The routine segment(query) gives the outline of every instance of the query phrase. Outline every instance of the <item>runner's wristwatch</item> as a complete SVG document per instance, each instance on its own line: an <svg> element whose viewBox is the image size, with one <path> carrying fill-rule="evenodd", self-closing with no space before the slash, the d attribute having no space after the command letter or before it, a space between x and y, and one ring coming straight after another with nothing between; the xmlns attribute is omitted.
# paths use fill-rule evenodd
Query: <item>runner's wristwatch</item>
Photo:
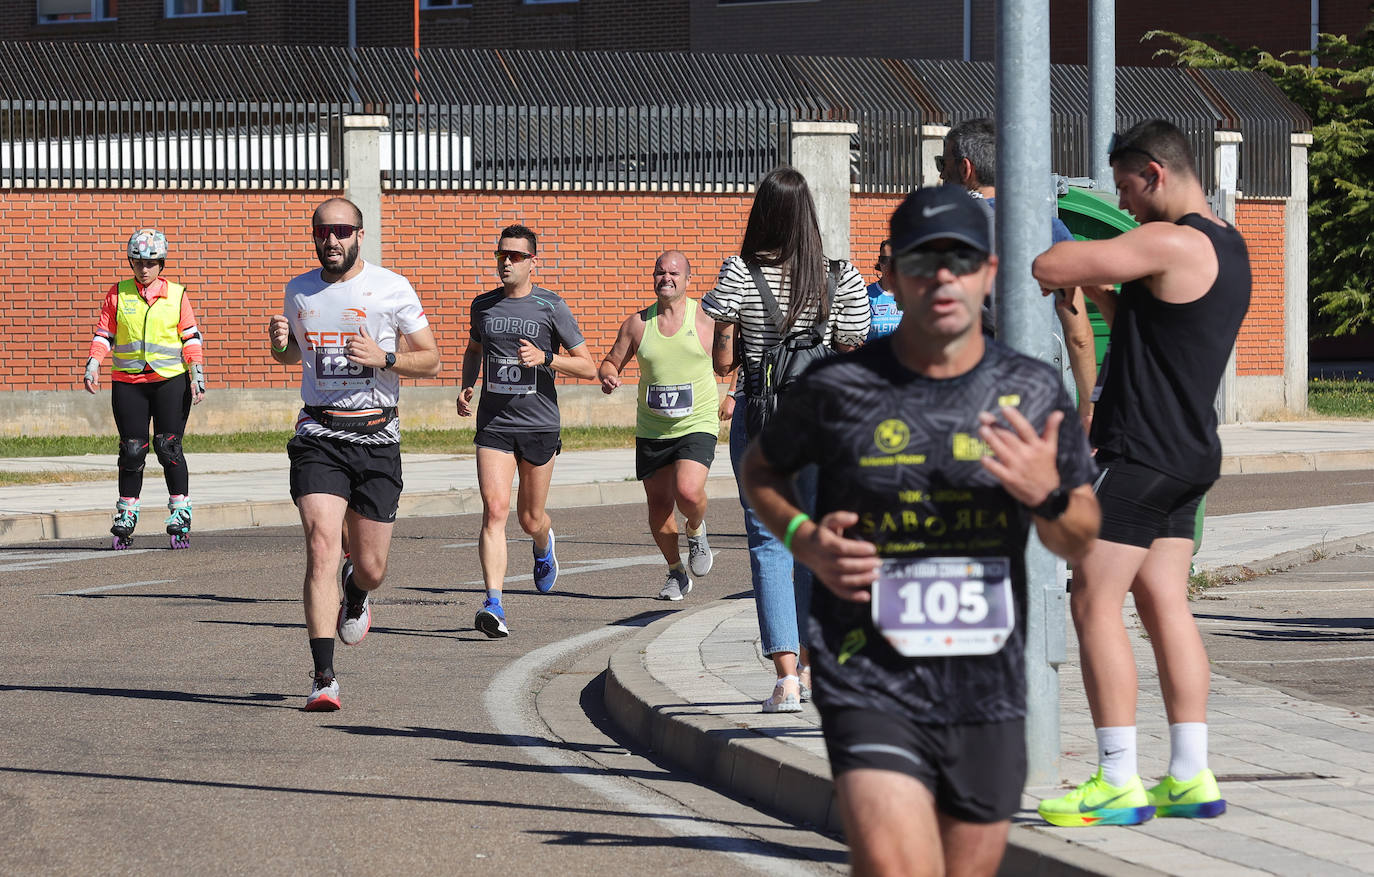
<svg viewBox="0 0 1374 877"><path fill-rule="evenodd" d="M388 370L392 368L396 361L396 354L392 352L385 352L385 360L381 370Z"/></svg>
<svg viewBox="0 0 1374 877"><path fill-rule="evenodd" d="M1062 485L1058 485L1050 492L1042 503L1029 509L1033 514L1049 521L1054 521L1061 517L1066 510L1069 503L1069 492L1064 489Z"/></svg>

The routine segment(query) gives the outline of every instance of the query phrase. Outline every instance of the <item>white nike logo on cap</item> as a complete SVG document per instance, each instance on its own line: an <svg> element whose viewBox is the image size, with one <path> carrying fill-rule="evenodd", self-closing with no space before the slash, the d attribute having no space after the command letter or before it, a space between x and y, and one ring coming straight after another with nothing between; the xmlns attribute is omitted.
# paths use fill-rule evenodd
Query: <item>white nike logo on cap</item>
<svg viewBox="0 0 1374 877"><path fill-rule="evenodd" d="M940 213L954 208L956 205L952 204L940 205L942 206L933 207L927 206L922 209L922 216L925 218L929 218Z"/></svg>

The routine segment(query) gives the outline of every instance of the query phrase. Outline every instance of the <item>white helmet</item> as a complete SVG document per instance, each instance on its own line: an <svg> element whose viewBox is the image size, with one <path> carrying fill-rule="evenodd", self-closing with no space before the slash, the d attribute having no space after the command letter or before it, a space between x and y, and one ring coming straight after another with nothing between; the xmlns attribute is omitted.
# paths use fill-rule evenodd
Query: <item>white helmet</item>
<svg viewBox="0 0 1374 877"><path fill-rule="evenodd" d="M134 233L129 239L127 251L129 259L160 260L165 260L168 250L166 237L159 230L146 228Z"/></svg>

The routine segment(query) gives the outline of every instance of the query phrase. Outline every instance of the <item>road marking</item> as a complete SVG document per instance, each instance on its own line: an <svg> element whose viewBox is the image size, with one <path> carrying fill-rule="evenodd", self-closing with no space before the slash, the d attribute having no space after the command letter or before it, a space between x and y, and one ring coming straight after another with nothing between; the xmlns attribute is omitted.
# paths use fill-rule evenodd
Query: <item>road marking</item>
<svg viewBox="0 0 1374 877"><path fill-rule="evenodd" d="M653 554L593 561L564 561L559 564L559 578L569 575L593 572L599 572L642 565L666 564L661 554ZM505 582L525 581L534 579L532 573L505 577ZM464 586L484 585L483 579L460 583Z"/></svg>
<svg viewBox="0 0 1374 877"><path fill-rule="evenodd" d="M0 552L0 571L39 569L58 563L73 562L94 559L112 559L114 555L130 556L148 552L153 549L126 549L117 553L106 548L98 549L38 553L30 552Z"/></svg>
<svg viewBox="0 0 1374 877"><path fill-rule="evenodd" d="M150 580L121 584L114 584L64 592L56 594L48 594L38 595L46 597L63 596L83 595L114 590L150 585L172 583L176 580Z"/></svg>
<svg viewBox="0 0 1374 877"><path fill-rule="evenodd" d="M1357 656L1333 658L1288 659L1276 660L1215 660L1211 663L1222 664L1295 664L1318 663L1335 663L1374 660L1374 655Z"/></svg>
<svg viewBox="0 0 1374 877"><path fill-rule="evenodd" d="M1253 595L1286 594L1290 593L1301 594L1330 593L1356 593L1374 591L1374 587L1353 587L1351 588L1291 589L1265 589L1225 590L1224 595L1228 597L1240 595ZM1368 572L1361 574L1367 576Z"/></svg>
<svg viewBox="0 0 1374 877"><path fill-rule="evenodd" d="M624 812L642 814L675 835L694 838L702 849L715 851L756 872L783 877L796 877L799 862L777 860L770 845L718 822L703 820L700 814L681 807L670 799L646 791L633 781L609 774L587 774L585 763L553 747L522 746L521 751L573 782L583 785L602 798L623 808ZM539 718L534 699L539 677L551 668L564 665L566 657L614 636L631 634L639 628L616 626L597 629L547 645L512 662L494 676L483 694L484 707L498 731L515 741L549 736L549 729ZM659 554L654 560L663 562Z"/></svg>

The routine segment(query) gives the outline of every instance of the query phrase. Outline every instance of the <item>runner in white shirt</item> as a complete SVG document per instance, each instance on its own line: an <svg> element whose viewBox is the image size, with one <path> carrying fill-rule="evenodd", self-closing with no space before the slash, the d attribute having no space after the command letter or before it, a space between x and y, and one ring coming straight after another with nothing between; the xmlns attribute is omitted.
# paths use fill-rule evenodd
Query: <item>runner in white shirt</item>
<svg viewBox="0 0 1374 877"><path fill-rule="evenodd" d="M272 315L268 327L274 361L302 367L301 393L304 404L288 447L292 498L298 506L306 538L305 617L314 667L312 687L305 710L335 710L341 706L333 667L334 635L348 645L359 643L370 629L371 605L367 595L381 585L386 571L392 529L402 488L398 407L400 377L434 377L441 367L436 342L414 288L402 276L358 259L364 217L354 203L335 197L318 206L312 218L313 239L321 268L301 274L287 284L283 314ZM345 526L351 554L340 573L343 601L336 580ZM402 337L405 350L397 352Z"/></svg>

